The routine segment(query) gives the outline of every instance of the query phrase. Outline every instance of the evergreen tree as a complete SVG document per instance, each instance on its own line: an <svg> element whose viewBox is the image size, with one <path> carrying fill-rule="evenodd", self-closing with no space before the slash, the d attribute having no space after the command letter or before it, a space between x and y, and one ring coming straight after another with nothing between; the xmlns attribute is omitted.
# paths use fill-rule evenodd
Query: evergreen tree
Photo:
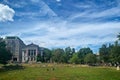
<svg viewBox="0 0 120 80"><path fill-rule="evenodd" d="M109 61L109 47L108 49L107 45L103 44L101 48L99 49L100 57L101 62L106 63Z"/></svg>
<svg viewBox="0 0 120 80"><path fill-rule="evenodd" d="M6 45L3 39L0 39L0 63L3 64L7 64L10 59L11 61L12 55L13 54L9 53L11 52L6 49Z"/></svg>
<svg viewBox="0 0 120 80"><path fill-rule="evenodd" d="M87 54L92 53L94 52L88 47L89 48L81 48L78 52L78 56L80 60L80 63L83 64L84 64L84 59Z"/></svg>
<svg viewBox="0 0 120 80"><path fill-rule="evenodd" d="M111 56L111 61L114 63L120 63L120 46L117 41L116 41L112 49L111 48L111 53L110 58Z"/></svg>

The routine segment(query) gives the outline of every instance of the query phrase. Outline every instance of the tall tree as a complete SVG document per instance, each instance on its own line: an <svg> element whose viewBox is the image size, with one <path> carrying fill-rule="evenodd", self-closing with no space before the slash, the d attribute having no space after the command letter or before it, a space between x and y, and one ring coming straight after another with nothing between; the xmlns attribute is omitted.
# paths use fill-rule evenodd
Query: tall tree
<svg viewBox="0 0 120 80"><path fill-rule="evenodd" d="M111 53L110 58L111 56L111 61L114 63L120 63L120 46L117 41L116 41L113 48L111 49Z"/></svg>
<svg viewBox="0 0 120 80"><path fill-rule="evenodd" d="M111 50L111 56L110 54L111 60L114 64L118 64L115 66L117 66L117 70L120 70L120 44L117 42L120 41L120 33L116 36L118 37L118 41L115 42L114 46Z"/></svg>
<svg viewBox="0 0 120 80"><path fill-rule="evenodd" d="M73 48L71 49L70 47L66 47L65 50L65 55L67 62L68 63L73 54L74 52L75 54L75 49Z"/></svg>
<svg viewBox="0 0 120 80"><path fill-rule="evenodd" d="M86 55L84 59L84 60L87 64L91 65L95 64L97 60L95 54L92 54L90 53Z"/></svg>
<svg viewBox="0 0 120 80"><path fill-rule="evenodd" d="M89 48L81 48L78 52L78 56L80 60L80 63L84 63L84 59L87 54L92 53L94 52L88 47Z"/></svg>
<svg viewBox="0 0 120 80"><path fill-rule="evenodd" d="M73 53L72 59L71 57L69 62L71 63L78 64L79 63L79 59L77 53L75 53L74 55Z"/></svg>
<svg viewBox="0 0 120 80"><path fill-rule="evenodd" d="M52 51L52 61L60 63L64 62L65 58L64 60L64 50L59 48Z"/></svg>
<svg viewBox="0 0 120 80"><path fill-rule="evenodd" d="M13 54L9 53L11 52L6 49L6 45L3 39L0 39L0 63L3 64L7 64L10 59L11 61L12 55Z"/></svg>
<svg viewBox="0 0 120 80"><path fill-rule="evenodd" d="M99 50L100 55L100 59L103 63L107 63L109 60L109 47L108 49L107 45L103 44L101 48Z"/></svg>
<svg viewBox="0 0 120 80"><path fill-rule="evenodd" d="M73 49L71 50L73 55L75 52L75 48L71 48Z"/></svg>
<svg viewBox="0 0 120 80"><path fill-rule="evenodd" d="M43 58L45 62L50 62L50 60L52 55L51 50L50 50L46 48L45 48L43 52Z"/></svg>
<svg viewBox="0 0 120 80"><path fill-rule="evenodd" d="M51 50L47 49L48 48L43 48L43 53L42 54L38 54L37 57L37 61L44 62L50 62L52 55Z"/></svg>

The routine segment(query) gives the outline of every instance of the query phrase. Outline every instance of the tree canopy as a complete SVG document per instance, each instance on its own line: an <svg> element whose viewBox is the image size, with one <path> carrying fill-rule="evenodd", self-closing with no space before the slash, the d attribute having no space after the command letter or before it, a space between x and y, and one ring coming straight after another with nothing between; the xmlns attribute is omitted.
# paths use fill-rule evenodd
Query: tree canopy
<svg viewBox="0 0 120 80"><path fill-rule="evenodd" d="M90 64L95 64L97 60L95 54L90 53L86 55L84 59L85 63Z"/></svg>
<svg viewBox="0 0 120 80"><path fill-rule="evenodd" d="M54 50L53 51L52 56L52 60L55 62L61 63L64 62L64 50L59 48Z"/></svg>
<svg viewBox="0 0 120 80"><path fill-rule="evenodd" d="M7 64L10 59L11 61L12 55L9 50L6 49L6 45L4 41L1 39L0 42L0 63L3 64Z"/></svg>
<svg viewBox="0 0 120 80"><path fill-rule="evenodd" d="M107 45L103 44L101 48L99 50L100 56L100 60L103 62L108 62L109 56L109 47L108 49Z"/></svg>
<svg viewBox="0 0 120 80"><path fill-rule="evenodd" d="M79 60L77 53L75 53L74 55L73 53L72 59L71 57L69 62L72 63L76 64L80 63Z"/></svg>
<svg viewBox="0 0 120 80"><path fill-rule="evenodd" d="M84 63L84 59L87 54L92 53L94 52L88 47L86 48L81 48L78 52L78 56L80 60L80 63L84 64L82 63Z"/></svg>

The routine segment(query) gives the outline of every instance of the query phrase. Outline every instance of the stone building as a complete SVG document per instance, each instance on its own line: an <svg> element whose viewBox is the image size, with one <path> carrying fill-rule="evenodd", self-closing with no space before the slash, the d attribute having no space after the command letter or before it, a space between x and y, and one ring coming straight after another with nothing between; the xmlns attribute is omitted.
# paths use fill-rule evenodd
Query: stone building
<svg viewBox="0 0 120 80"><path fill-rule="evenodd" d="M5 38L5 39L7 50L8 48L11 52L13 56L12 57L12 61L15 62L22 62L22 48L26 47L25 46L24 42L19 38L15 36L9 36Z"/></svg>
<svg viewBox="0 0 120 80"><path fill-rule="evenodd" d="M42 55L43 51L43 48L40 48L39 46L32 43L32 44L27 45L26 47L22 49L22 62L24 62L33 63L37 61L37 55L40 54Z"/></svg>

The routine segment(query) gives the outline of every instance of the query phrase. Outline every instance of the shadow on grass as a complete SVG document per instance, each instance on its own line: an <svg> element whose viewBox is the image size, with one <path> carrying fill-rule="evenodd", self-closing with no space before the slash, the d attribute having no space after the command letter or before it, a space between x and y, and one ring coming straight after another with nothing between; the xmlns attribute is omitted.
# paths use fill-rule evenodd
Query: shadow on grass
<svg viewBox="0 0 120 80"><path fill-rule="evenodd" d="M5 72L15 70L21 70L25 68L26 67L24 67L21 65L9 65L7 66L3 66L0 68L0 72Z"/></svg>

